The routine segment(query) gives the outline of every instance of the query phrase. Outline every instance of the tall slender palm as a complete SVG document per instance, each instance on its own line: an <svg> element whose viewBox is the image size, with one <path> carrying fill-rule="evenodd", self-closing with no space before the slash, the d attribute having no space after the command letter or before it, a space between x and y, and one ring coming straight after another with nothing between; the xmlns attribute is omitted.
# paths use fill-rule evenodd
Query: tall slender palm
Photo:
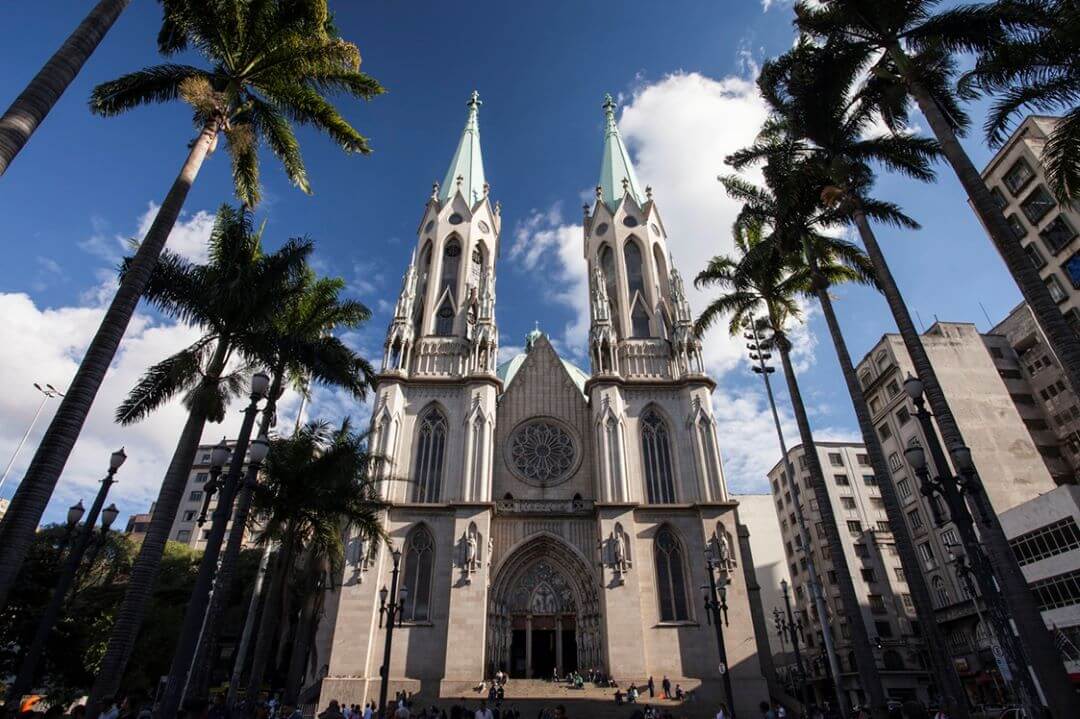
<svg viewBox="0 0 1080 719"><path fill-rule="evenodd" d="M0 118L0 175L1 177L62 95L131 0L100 0L9 107Z"/></svg>
<svg viewBox="0 0 1080 719"><path fill-rule="evenodd" d="M904 301L875 236L867 215L892 225L914 229L919 225L896 206L868 197L874 177L871 161L920 180L933 179L931 164L937 153L936 142L908 135L878 136L871 133L876 114L874 106L853 90L855 71L861 59L843 48L819 47L804 41L783 56L764 65L758 84L772 111L772 133L732 158L732 164L739 169L754 161L794 152L804 161L797 164L789 158L775 157L773 161L804 169L779 179L785 183L784 193L802 193L808 203L819 203L823 194L829 206L840 209L838 217L855 225L865 246L875 279L900 325L915 329ZM826 289L817 291L832 338L886 512L936 676L940 679L953 716L966 717L967 701L934 615L933 604L896 491L861 387ZM814 256L806 256L813 269Z"/></svg>
<svg viewBox="0 0 1080 719"><path fill-rule="evenodd" d="M1042 150L1041 158L1046 167L1048 183L1061 202L1080 199L1080 54L1080 7L1072 0L1000 0L1001 5L1023 14L1024 25L1009 32L1006 41L995 45L979 57L975 67L961 79L961 89L968 91L984 91L994 96L995 100L984 126L987 139L994 147L1002 144L1018 115L1025 110L1065 113Z"/></svg>
<svg viewBox="0 0 1080 719"><path fill-rule="evenodd" d="M267 403L262 413L260 433L268 434L275 423L277 402L286 382L317 382L324 385L344 389L357 399L363 399L374 381L375 369L330 333L336 328L355 328L370 318L370 311L361 303L340 297L346 285L341 278L317 278L310 269L303 275L300 289L273 320L271 332L265 337L265 345L260 351L262 361L270 370L272 380ZM208 689L212 659L220 631L222 618L246 532L252 500L252 485L246 481L238 495L228 540L215 581L215 590L209 607L188 693L191 698L205 698ZM235 661L244 663L243 652L236 652ZM255 620L249 616L244 622Z"/></svg>
<svg viewBox="0 0 1080 719"><path fill-rule="evenodd" d="M177 512L206 421L222 421L228 397L242 390L244 372L226 372L230 364L258 362L275 317L301 288L304 268L313 246L307 240L291 240L275 253L265 254L261 246L262 230L254 231L250 212L223 206L218 212L210 238L210 258L206 265L197 265L166 250L147 285L146 298L166 314L204 329L204 333L194 344L150 368L117 411L117 420L125 425L140 420L184 391L189 415L161 485L152 518L132 572L132 578L109 639L109 643L88 702L88 713L100 710L101 702L115 694L138 634L168 536Z"/></svg>
<svg viewBox="0 0 1080 719"><path fill-rule="evenodd" d="M383 91L377 82L359 71L360 57L356 46L340 38L328 14L326 0L249 2L245 0L162 0L164 18L158 42L160 52L168 56L193 48L206 57L210 70L187 65L167 64L142 69L96 87L91 98L91 110L107 117L147 104L183 99L193 108L198 134L180 171L129 266L29 466L0 527L0 603L2 607L107 370L198 172L222 133L227 140L237 195L250 208L259 200L258 145L263 141L282 163L291 181L307 193L311 190L291 123L313 126L346 152L368 153L367 140L350 126L325 96L329 94L368 99Z"/></svg>
<svg viewBox="0 0 1080 719"><path fill-rule="evenodd" d="M796 5L797 27L813 38L843 44L862 52L870 71L870 86L876 90L887 122L897 130L907 122L909 97L918 106L977 214L1058 356L1073 387L1080 387L1080 340L1068 325L1007 222L959 139L970 123L953 86L957 56L964 53L987 54L1007 39L1009 28L1027 26L1025 16L1014 11L1015 3L1007 2L960 6L946 11L936 9L942 0L826 0L822 2L801 1ZM926 389L935 415L947 410L936 383ZM948 445L955 444L959 435L949 414L941 429Z"/></svg>
<svg viewBox="0 0 1080 719"><path fill-rule="evenodd" d="M779 215L789 209L776 204L768 191L752 186L736 178L722 178L732 196L747 203L735 225L735 239L742 258L715 257L694 281L698 287L718 286L727 292L707 306L694 325L700 335L724 315L730 315L728 331L736 335L755 315L764 317L773 333L771 343L779 352L802 445L811 490L816 501L834 570L841 593L841 608L852 630L852 642L862 686L874 705L884 705L884 695L841 540L791 356L792 347L786 327L801 316L799 300L815 293L814 275L808 266L791 253L784 253L773 237L777 232L790 232L792 218L781 219ZM822 256L819 271L831 283L863 280L866 276L864 262L856 248L840 240L834 240L814 232L813 240ZM812 551L813 546L803 513L798 478L792 469L787 475L796 499L795 506L802 544L806 548L814 606L825 633L829 632L828 613ZM841 670L831 647L833 638L830 632L825 638L834 677L839 677ZM845 707L847 701L837 678L836 686L838 706ZM768 219L765 207L771 203L775 222Z"/></svg>
<svg viewBox="0 0 1080 719"><path fill-rule="evenodd" d="M380 518L383 505L378 495L373 466L378 463L367 451L365 438L354 432L347 420L336 431L323 422L308 423L290 438L274 440L265 467L265 481L255 488L255 509L267 520L258 542L274 541L280 545L262 612L248 685L248 697L257 696L272 652L278 629L285 612L286 602L285 590L303 547L317 536L330 543L335 535L339 542L342 530L350 527L368 542L386 541Z"/></svg>
<svg viewBox="0 0 1080 719"><path fill-rule="evenodd" d="M1013 276L1073 386L1080 387L1080 340L1068 325L1038 273L1026 255L958 138L969 122L952 87L956 55L967 52L982 53L990 51L1006 38L1008 29L1025 21L1005 3L963 6L947 11L935 11L940 0L827 0L819 5L801 0L796 7L798 28L812 37L862 55L870 72L866 95L874 100L889 126L899 131L906 122L908 98L914 99L969 198L972 205ZM986 517L979 536L1019 634L1024 639L1028 659L1054 716L1080 715L1080 705L1052 643L1045 640L1048 630L984 490L966 495L978 516ZM904 327L901 315L894 315L913 365L924 386L927 399L947 449L964 446L964 440L929 358L913 326ZM996 592L995 584L980 572L988 591Z"/></svg>

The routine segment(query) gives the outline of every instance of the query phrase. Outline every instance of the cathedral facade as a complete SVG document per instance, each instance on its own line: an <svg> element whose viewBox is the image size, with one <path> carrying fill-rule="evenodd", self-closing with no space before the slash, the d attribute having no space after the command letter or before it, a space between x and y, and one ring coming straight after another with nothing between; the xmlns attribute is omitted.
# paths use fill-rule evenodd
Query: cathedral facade
<svg viewBox="0 0 1080 719"><path fill-rule="evenodd" d="M668 238L650 187L641 188L615 122L615 104L607 97L601 175L594 202L585 208L582 249L590 275L589 372L560 357L542 331L529 332L524 352L499 364L495 276L502 217L484 176L478 124L479 102L474 92L465 128L445 180L435 185L419 222L417 243L389 326L372 421L372 448L387 459L381 482L391 547L351 545L342 584L328 599L318 671L323 705L332 698L355 704L378 698L386 639L383 608L397 555L401 622L395 626L388 666L390 696L402 689L428 697L461 696L500 668L523 679L598 667L626 685L665 675L705 697L719 699L725 672L746 712L767 694L757 651L762 618L752 616L750 595L756 588L736 504L727 494L710 398L714 385L705 373L682 278L670 261ZM724 629L727 663L722 665L701 592L710 570L725 593L729 623Z"/></svg>

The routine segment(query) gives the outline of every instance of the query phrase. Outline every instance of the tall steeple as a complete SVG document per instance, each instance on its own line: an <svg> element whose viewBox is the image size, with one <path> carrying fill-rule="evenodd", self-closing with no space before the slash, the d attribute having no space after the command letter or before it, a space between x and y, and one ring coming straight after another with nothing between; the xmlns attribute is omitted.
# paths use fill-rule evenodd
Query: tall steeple
<svg viewBox="0 0 1080 719"><path fill-rule="evenodd" d="M481 103L478 92L474 90L467 103L468 111L467 120L460 140L447 173L439 190L438 199L444 204L454 194L460 180L462 194L470 206L481 200L487 191L481 152L478 114Z"/></svg>
<svg viewBox="0 0 1080 719"><path fill-rule="evenodd" d="M639 205L644 204L645 197L640 188L630 157L619 132L615 117L616 104L610 94L606 94L603 106L605 117L604 144L600 177L600 186L602 198L611 211L628 191Z"/></svg>

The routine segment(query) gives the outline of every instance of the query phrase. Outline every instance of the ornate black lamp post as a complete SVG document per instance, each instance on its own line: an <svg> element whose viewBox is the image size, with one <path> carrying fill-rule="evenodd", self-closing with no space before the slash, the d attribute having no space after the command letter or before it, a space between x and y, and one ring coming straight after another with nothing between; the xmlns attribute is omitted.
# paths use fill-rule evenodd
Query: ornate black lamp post
<svg viewBox="0 0 1080 719"><path fill-rule="evenodd" d="M396 623L400 623L402 611L406 605L408 594L407 587L398 588L401 553L400 549L394 549L391 554L393 563L391 580L389 589L385 586L379 591L380 601L379 613L380 617L379 628L383 627L384 615L386 622L386 634L383 663L380 669L381 683L378 710L380 717L384 717L387 701L393 632Z"/></svg>
<svg viewBox="0 0 1080 719"><path fill-rule="evenodd" d="M704 605L710 622L715 628L719 657L719 668L721 673L729 717L735 719L735 707L724 639L723 628L728 622L726 595L726 586L728 582L725 574L719 587L716 580L715 571L718 567L711 552L707 548L706 553L708 585L702 587L704 594Z"/></svg>
<svg viewBox="0 0 1080 719"><path fill-rule="evenodd" d="M80 564L93 537L94 526L100 513L103 520L103 532L106 532L118 513L114 505L101 512L110 487L115 483L115 474L127 458L122 448L111 455L107 475L101 482L101 486L90 509L85 523L65 561L49 602L40 619L29 649L23 659L17 676L7 693L8 701L6 706L16 710L22 697L31 690L36 672L44 653L49 636L62 611L65 600L75 581ZM82 502L68 510L68 536L77 529L78 520L82 515Z"/></svg>
<svg viewBox="0 0 1080 719"><path fill-rule="evenodd" d="M794 650L800 690L799 694L805 708L809 706L809 702L807 682L807 677L800 648L800 637L803 627L801 617L797 619L793 616L788 589L789 585L785 578L780 582L786 613L786 620L780 616L780 629L788 632Z"/></svg>
<svg viewBox="0 0 1080 719"><path fill-rule="evenodd" d="M919 422L938 476L931 477L925 450L920 446L907 447L904 455L920 481L920 493L927 498L934 523L939 526L951 520L959 535L970 566L970 574L977 582L985 603L990 620L987 625L996 641L1002 656L999 667L1029 717L1041 717L1043 710L1021 644L1011 628L1011 619L992 566L981 546L965 497L970 494L979 508L981 521L986 522L985 509L977 496L982 490L972 461L970 449L960 445L951 448L952 461L960 476L953 476L923 397L923 382L911 375L904 381L904 389L916 407L915 415ZM942 499L949 513L948 519L942 518L937 501Z"/></svg>

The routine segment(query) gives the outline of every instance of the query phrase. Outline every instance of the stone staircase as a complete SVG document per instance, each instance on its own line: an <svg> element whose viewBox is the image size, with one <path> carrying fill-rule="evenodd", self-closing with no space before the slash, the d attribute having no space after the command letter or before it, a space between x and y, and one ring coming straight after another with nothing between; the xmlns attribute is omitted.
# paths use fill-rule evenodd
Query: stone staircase
<svg viewBox="0 0 1080 719"><path fill-rule="evenodd" d="M505 686L505 697L500 706L504 709L511 708L521 713L522 719L536 719L541 709L553 710L556 705L563 705L566 709L568 719L629 719L636 713L640 713L646 704L667 712L679 719L713 719L716 709L701 701L683 702L644 697L636 704L617 705L614 700L615 688L600 688L587 683L583 689L575 689L566 684L542 680L512 679ZM482 697L469 686L468 691L447 691L448 687L444 687L440 697L414 696L414 708L433 704L446 709L455 704L462 704L472 710L477 708ZM625 692L625 686L620 688Z"/></svg>

